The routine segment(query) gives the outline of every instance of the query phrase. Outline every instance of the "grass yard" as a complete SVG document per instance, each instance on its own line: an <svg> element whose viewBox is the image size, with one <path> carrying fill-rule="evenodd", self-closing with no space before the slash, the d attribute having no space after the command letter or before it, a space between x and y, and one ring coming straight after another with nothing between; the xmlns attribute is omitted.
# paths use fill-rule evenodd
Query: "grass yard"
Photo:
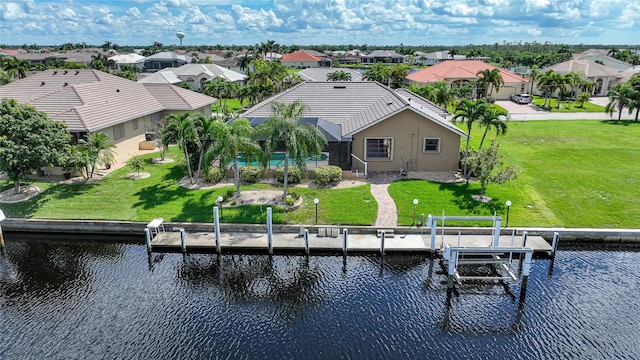
<svg viewBox="0 0 640 360"><path fill-rule="evenodd" d="M585 102L581 108L575 101L560 101L560 108L558 108L558 104L559 100L554 98L547 99L547 103L551 108L547 108L543 107L544 101L544 97L535 96L533 101L533 105L537 107L546 111L553 112L570 113L589 112L604 113L606 108L589 102Z"/></svg>
<svg viewBox="0 0 640 360"><path fill-rule="evenodd" d="M211 105L213 113L223 113L225 104L229 111L233 113L239 113L247 105L242 103L237 99L222 99L222 105L220 105L220 101L217 101Z"/></svg>
<svg viewBox="0 0 640 360"><path fill-rule="evenodd" d="M128 167L118 169L103 179L94 183L70 185L39 181L30 181L22 183L39 187L42 193L31 200L15 204L0 204L7 217L60 219L80 219L148 221L156 217L162 217L167 221L212 222L212 208L218 196L225 196L228 191L234 191L234 186L204 190L190 190L180 186L178 181L184 174L180 161L168 164L147 164L143 171L151 174L150 178L135 180L127 179L127 174L134 172ZM274 223L284 223L288 215L289 223L315 224L315 209L313 198L320 198L319 211L319 223L372 225L377 213L377 204L371 195L368 185L345 189L314 189L294 188L303 197L303 204L297 210L287 214L283 208L273 207ZM238 223L264 223L266 219L266 208L258 205L231 207L223 206L223 222ZM242 190L271 189L279 189L268 184L243 185ZM0 182L0 192L13 186L12 182L5 180ZM180 160L180 155L176 148L172 148L169 156ZM144 156L147 161L158 156L157 153Z"/></svg>
<svg viewBox="0 0 640 360"><path fill-rule="evenodd" d="M518 180L501 185L489 185L485 193L493 198L492 202L483 205L470 198L479 191L479 184L440 184L417 180L398 182L391 185L389 190L399 209L399 225L411 225L413 218L413 197L420 201L416 213L439 214L443 211L452 215L491 215L495 211L504 217L506 213L505 200L512 201L509 225L614 228L640 228L640 187L636 184L640 171L637 140L640 136L640 124L629 121L531 121L527 122L510 122L507 135L500 138L500 148L508 163L516 166L519 171ZM473 139L471 144L477 146L482 130L476 127L472 133Z"/></svg>

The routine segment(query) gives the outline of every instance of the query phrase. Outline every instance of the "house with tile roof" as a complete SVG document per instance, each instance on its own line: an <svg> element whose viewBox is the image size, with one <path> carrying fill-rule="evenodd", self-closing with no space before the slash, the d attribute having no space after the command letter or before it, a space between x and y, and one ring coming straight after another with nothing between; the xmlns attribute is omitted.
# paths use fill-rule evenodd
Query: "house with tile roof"
<svg viewBox="0 0 640 360"><path fill-rule="evenodd" d="M501 68L497 68L483 61L477 60L447 60L427 68L419 70L407 75L406 79L410 85L416 86L443 81L455 85L468 83L476 81L479 77L478 73L486 69L492 70L499 69L501 75L504 83L496 94L495 90L492 95L495 99L502 100L506 100L513 94L526 92L527 88L528 80L521 76Z"/></svg>
<svg viewBox="0 0 640 360"><path fill-rule="evenodd" d="M361 64L374 64L380 62L380 63L401 64L406 62L404 56L398 54L394 51L388 50L373 50L370 54L362 55L361 58Z"/></svg>
<svg viewBox="0 0 640 360"><path fill-rule="evenodd" d="M129 54L115 55L109 58L115 62L117 70L122 70L122 66L129 65L134 66L141 70L141 72L144 67L144 63L145 57L141 55L134 53Z"/></svg>
<svg viewBox="0 0 640 360"><path fill-rule="evenodd" d="M302 49L295 52L284 54L280 60L281 64L285 67L290 68L302 68L300 69L308 68L327 67L331 66L331 61L323 56L312 55L309 51Z"/></svg>
<svg viewBox="0 0 640 360"><path fill-rule="evenodd" d="M596 86L592 95L601 96L606 96L609 88L617 84L618 78L622 77L622 71L617 70L608 66L602 65L590 60L570 60L541 69L541 73L549 70L553 70L557 73L563 75L570 73L580 73L589 80L595 82Z"/></svg>
<svg viewBox="0 0 640 360"><path fill-rule="evenodd" d="M165 51L154 54L148 57L144 60L144 67L145 71L150 72L154 72L170 67L179 67L183 65L191 62L191 57L187 55L182 54L178 54L174 52Z"/></svg>
<svg viewBox="0 0 640 360"><path fill-rule="evenodd" d="M369 171L377 172L388 171L456 171L458 167L461 138L468 135L441 116L447 111L405 89L397 91L376 82L304 82L256 105L243 114L255 126L259 125L271 115L271 104L276 101L287 104L300 100L307 108L302 122L314 125L325 135L329 144L325 150L329 153L328 164L339 166L345 171L364 170L364 161Z"/></svg>
<svg viewBox="0 0 640 360"><path fill-rule="evenodd" d="M169 113L189 111L198 111L208 116L211 115L211 105L216 99L195 92L168 85L155 85L152 90L142 84L96 70L86 69L72 70L52 69L33 74L25 78L0 87L0 98L15 98L19 103L33 105L37 110L45 112L53 121L64 122L76 141L84 137L89 133L100 132L106 134L116 145L116 151L121 158L139 149L140 142L145 140L146 124L160 120Z"/></svg>
<svg viewBox="0 0 640 360"><path fill-rule="evenodd" d="M145 77L138 82L143 83L164 83L177 84L184 81L190 85L193 90L201 92L208 81L212 81L217 78L221 78L228 82L234 82L240 85L244 85L248 77L247 75L237 72L215 64L205 64L189 63L176 68L166 68L149 76Z"/></svg>

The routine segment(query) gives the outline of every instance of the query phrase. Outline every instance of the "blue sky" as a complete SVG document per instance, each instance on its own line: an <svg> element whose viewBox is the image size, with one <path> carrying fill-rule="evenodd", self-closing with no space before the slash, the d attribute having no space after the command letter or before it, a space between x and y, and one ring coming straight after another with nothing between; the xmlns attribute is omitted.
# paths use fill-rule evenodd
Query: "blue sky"
<svg viewBox="0 0 640 360"><path fill-rule="evenodd" d="M185 31L184 45L210 44L247 45L273 40L284 45L337 44L400 45L447 45L488 44L508 42L546 42L572 44L605 44L640 45L640 0L361 0L264 0L242 1L220 0L109 0L0 0L0 44L24 44L55 45L67 42L99 45L107 41L123 45L147 45L156 41L166 44L177 44L176 31Z"/></svg>

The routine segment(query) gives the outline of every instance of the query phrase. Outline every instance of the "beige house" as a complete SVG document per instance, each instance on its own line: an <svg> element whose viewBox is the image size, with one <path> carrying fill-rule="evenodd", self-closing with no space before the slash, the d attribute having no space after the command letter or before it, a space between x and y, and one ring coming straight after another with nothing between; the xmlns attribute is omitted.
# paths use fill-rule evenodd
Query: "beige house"
<svg viewBox="0 0 640 360"><path fill-rule="evenodd" d="M603 65L602 65L590 60L570 60L542 69L541 73L551 69L557 73L563 75L570 73L580 73L589 80L593 81L597 84L591 95L602 96L606 96L610 87L616 85L617 78L621 76L622 72L613 68Z"/></svg>
<svg viewBox="0 0 640 360"><path fill-rule="evenodd" d="M318 127L325 135L329 144L325 150L329 155L328 164L339 166L344 170L363 171L366 163L367 172L426 171L456 171L458 168L461 137L468 136L442 116L447 111L407 90L395 91L376 82L305 82L268 99L250 109L243 116L248 118L255 127L271 115L271 103L275 101L286 103L300 100L308 109L302 121Z"/></svg>
<svg viewBox="0 0 640 360"><path fill-rule="evenodd" d="M89 133L102 132L115 142L118 163L125 162L130 156L138 151L145 140L146 125L153 121L159 121L172 112L199 111L206 115L211 115L211 104L215 102L214 98L170 85L155 85L152 92L144 85L100 71L86 69L76 70L54 69L36 73L25 78L0 87L0 98L15 98L19 103L32 105L37 109L46 113L51 120L64 122L76 141L84 137Z"/></svg>

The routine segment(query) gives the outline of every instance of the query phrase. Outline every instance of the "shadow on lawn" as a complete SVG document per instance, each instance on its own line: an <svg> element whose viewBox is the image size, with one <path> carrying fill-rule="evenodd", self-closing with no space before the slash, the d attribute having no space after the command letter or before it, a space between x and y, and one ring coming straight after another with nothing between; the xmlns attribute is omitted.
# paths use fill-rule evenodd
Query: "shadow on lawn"
<svg viewBox="0 0 640 360"><path fill-rule="evenodd" d="M498 198L493 198L489 203L484 203L474 200L472 196L478 194L479 194L479 187L466 183L442 183L438 186L440 191L446 191L450 193L452 198L452 203L467 214L482 215L492 214L495 212L499 214L503 213L506 209L506 205Z"/></svg>
<svg viewBox="0 0 640 360"><path fill-rule="evenodd" d="M605 124L614 125L624 126L635 125L640 125L640 121L630 120L620 120L614 119L616 120L602 120L601 122Z"/></svg>

